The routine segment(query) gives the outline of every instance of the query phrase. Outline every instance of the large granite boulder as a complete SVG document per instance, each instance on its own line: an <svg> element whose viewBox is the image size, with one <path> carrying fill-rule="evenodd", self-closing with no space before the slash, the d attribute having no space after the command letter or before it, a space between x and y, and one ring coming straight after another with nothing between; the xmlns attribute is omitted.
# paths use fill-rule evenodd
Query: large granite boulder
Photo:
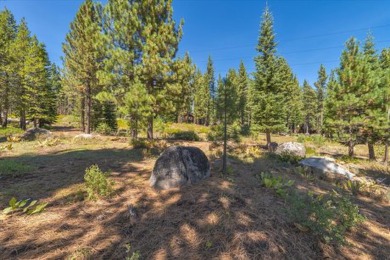
<svg viewBox="0 0 390 260"><path fill-rule="evenodd" d="M177 187L188 184L194 184L210 176L210 164L207 157L200 149L195 147L171 146L164 151L156 161L150 180L150 186L160 189L167 189Z"/></svg>
<svg viewBox="0 0 390 260"><path fill-rule="evenodd" d="M306 154L306 150L303 144L295 142L285 142L287 143L283 143L277 146L275 153L282 156L285 155L300 157L304 158Z"/></svg>
<svg viewBox="0 0 390 260"><path fill-rule="evenodd" d="M331 177L332 179L336 179L343 178L352 179L355 175L349 171L339 164L337 164L333 158L321 157L311 157L303 160L299 162L299 164L305 167L307 167L311 169L313 173L321 175L325 175L327 177Z"/></svg>
<svg viewBox="0 0 390 260"><path fill-rule="evenodd" d="M36 127L35 128L31 128L27 130L26 131L21 137L22 140L27 140L29 141L34 140L38 138L47 138L51 137L51 132L45 129Z"/></svg>

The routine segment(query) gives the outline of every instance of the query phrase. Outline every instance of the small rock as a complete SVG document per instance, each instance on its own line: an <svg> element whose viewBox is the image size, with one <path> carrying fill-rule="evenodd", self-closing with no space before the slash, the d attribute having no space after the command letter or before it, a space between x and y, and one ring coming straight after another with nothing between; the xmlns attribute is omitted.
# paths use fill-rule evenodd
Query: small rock
<svg viewBox="0 0 390 260"><path fill-rule="evenodd" d="M22 140L29 140L29 141L37 139L39 137L47 138L51 136L52 133L49 131L45 129L36 127L37 128L31 128L27 130L26 131L21 137Z"/></svg>
<svg viewBox="0 0 390 260"><path fill-rule="evenodd" d="M275 153L279 155L291 155L304 158L306 154L306 150L303 144L295 142L288 142L284 143L280 144L282 145L277 146Z"/></svg>
<svg viewBox="0 0 390 260"><path fill-rule="evenodd" d="M321 174L334 174L337 178L337 176L341 176L345 177L349 179L352 179L355 175L340 165L336 163L334 159L333 158L321 157L311 157L303 160L298 163L302 165L314 169Z"/></svg>

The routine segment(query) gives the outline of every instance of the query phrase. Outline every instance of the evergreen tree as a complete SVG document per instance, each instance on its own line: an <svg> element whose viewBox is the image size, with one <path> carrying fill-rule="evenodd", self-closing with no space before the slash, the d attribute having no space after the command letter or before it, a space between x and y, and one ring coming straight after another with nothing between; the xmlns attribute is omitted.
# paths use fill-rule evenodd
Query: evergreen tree
<svg viewBox="0 0 390 260"><path fill-rule="evenodd" d="M285 128L285 98L278 77L278 59L276 55L276 46L275 37L273 29L273 18L267 6L262 18L259 41L257 47L258 55L255 59L256 66L255 81L252 104L252 129L266 132L267 142L267 146L270 147L272 132L283 131Z"/></svg>
<svg viewBox="0 0 390 260"><path fill-rule="evenodd" d="M310 86L306 80L305 80L303 84L303 90L302 88L303 96L303 109L304 127L303 131L307 134L308 134L315 129L314 128L316 121L316 112L317 96L315 90Z"/></svg>
<svg viewBox="0 0 390 260"><path fill-rule="evenodd" d="M102 69L102 45L101 6L95 3L91 0L84 1L76 15L75 20L71 23L69 32L66 37L66 41L63 45L63 50L65 54L64 65L66 68L65 72L70 74L66 76L70 79L67 81L75 84L73 87L80 93L81 111L81 121L83 129L86 133L90 133L92 128L92 102L93 96L97 94L101 88L98 78L98 74Z"/></svg>
<svg viewBox="0 0 390 260"><path fill-rule="evenodd" d="M215 119L216 101L216 96L215 79L215 75L213 62L211 56L209 56L208 59L207 68L206 72L204 76L207 84L209 88L210 96L211 97L208 101L208 111L206 125L209 125L210 123L214 123Z"/></svg>
<svg viewBox="0 0 390 260"><path fill-rule="evenodd" d="M149 139L153 139L153 122L155 117L160 114L170 111L174 111L175 107L172 101L167 99L171 94L177 93L175 87L179 86L172 81L172 72L173 58L175 57L182 34L182 23L177 27L173 17L172 0L156 0L154 1L138 1L138 15L141 24L139 33L141 44L141 64L136 68L138 77L144 87L146 87L146 92L152 102L151 108L153 112L148 118L147 135Z"/></svg>
<svg viewBox="0 0 390 260"><path fill-rule="evenodd" d="M237 87L238 103L238 111L240 120L241 128L243 129L248 123L248 117L246 109L247 105L248 94L249 82L247 73L243 62L241 61L239 66L238 77Z"/></svg>
<svg viewBox="0 0 390 260"><path fill-rule="evenodd" d="M380 57L380 62L381 76L382 74L380 87L382 92L383 101L382 106L381 120L378 120L381 122L379 134L385 145L385 149L383 162L387 165L389 161L389 154L390 132L390 48L382 50Z"/></svg>
<svg viewBox="0 0 390 260"><path fill-rule="evenodd" d="M28 77L26 69L26 62L28 62L31 39L30 32L26 22L23 18L20 24L19 23L17 34L14 42L12 46L12 55L13 63L12 69L15 77L13 82L14 86L11 91L12 93L12 101L14 105L15 110L19 113L20 119L19 125L21 129L26 129L26 115L28 107L29 102L30 102L28 94L26 90L28 82L27 81Z"/></svg>
<svg viewBox="0 0 390 260"><path fill-rule="evenodd" d="M364 54L360 52L358 42L353 37L346 42L346 47L341 56L340 68L337 69L337 82L333 79L329 83L329 98L327 98L327 123L328 127L332 128L332 132L337 134L337 138L343 143L348 144L348 155L353 157L355 145L361 142L363 126L367 123L367 104L370 98L368 96L373 77L366 73L370 72L368 64L365 60Z"/></svg>
<svg viewBox="0 0 390 260"><path fill-rule="evenodd" d="M209 111L208 103L209 104L211 97L208 84L205 80L205 79L200 70L195 71L194 80L194 108L195 122L198 124L206 124L207 120L207 116Z"/></svg>
<svg viewBox="0 0 390 260"><path fill-rule="evenodd" d="M5 9L4 11L0 11L0 97L1 95L0 104L0 125L3 127L7 127L8 114L11 104L10 100L11 98L11 93L12 83L14 75L14 71L12 68L13 63L12 56L12 45L15 38L17 29L16 22L13 15L9 10Z"/></svg>
<svg viewBox="0 0 390 260"><path fill-rule="evenodd" d="M229 69L225 79L221 79L219 76L217 93L216 100L216 109L221 121L224 120L224 116L226 112L227 118L227 125L230 125L239 120L239 111L238 107L239 103L238 92L238 84L239 78L235 69Z"/></svg>
<svg viewBox="0 0 390 260"><path fill-rule="evenodd" d="M379 62L379 58L376 52L375 48L374 39L370 33L367 37L363 47L364 62L365 64L366 70L361 73L365 74L364 78L367 79L363 82L370 85L366 86L371 90L364 96L367 101L366 106L366 111L367 115L363 131L364 137L368 145L369 157L370 160L375 160L375 156L374 145L380 138L379 134L381 122L382 102L383 97L381 88L380 87L380 80L381 72Z"/></svg>
<svg viewBox="0 0 390 260"><path fill-rule="evenodd" d="M327 76L325 68L321 63L318 73L318 78L314 85L316 88L317 99L316 114L316 129L319 134L322 134L323 130L324 112L324 105L326 92Z"/></svg>

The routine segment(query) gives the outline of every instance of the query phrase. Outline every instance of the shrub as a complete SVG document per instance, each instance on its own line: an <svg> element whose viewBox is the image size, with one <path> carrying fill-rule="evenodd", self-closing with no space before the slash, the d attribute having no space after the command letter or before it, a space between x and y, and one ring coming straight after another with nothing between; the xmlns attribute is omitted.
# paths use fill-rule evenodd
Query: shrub
<svg viewBox="0 0 390 260"><path fill-rule="evenodd" d="M207 140L215 142L216 141L223 141L224 139L224 128L223 124L219 124L219 125L212 126L210 131L207 136ZM240 126L237 124L227 125L227 138L228 140L232 140L235 142L240 142Z"/></svg>
<svg viewBox="0 0 390 260"><path fill-rule="evenodd" d="M347 197L340 196L335 191L331 195L325 196L322 195L316 196L310 193L306 196L294 194L288 197L288 212L293 221L304 227L308 228L316 235L322 238L327 243L332 243L341 244L345 243L345 233L352 228L364 221L365 218L359 213L358 207L351 202Z"/></svg>
<svg viewBox="0 0 390 260"><path fill-rule="evenodd" d="M99 168L97 165L93 165L86 169L85 173L84 178L86 185L88 195L88 199L94 199L98 196L110 196L113 190L113 182L110 182L108 178L108 173L103 173Z"/></svg>
<svg viewBox="0 0 390 260"><path fill-rule="evenodd" d="M296 164L303 159L303 157L295 155L291 153L287 152L282 152L278 157L281 161L286 162L292 164Z"/></svg>
<svg viewBox="0 0 390 260"><path fill-rule="evenodd" d="M22 129L14 127L10 127L4 128L0 127L0 137L8 137L13 135L22 134L25 132Z"/></svg>
<svg viewBox="0 0 390 260"><path fill-rule="evenodd" d="M274 189L278 195L284 197L287 195L286 188L287 188L291 187L294 183L294 181L292 180L284 180L283 178L279 177L274 177L272 174L263 172L259 175L261 182L263 186L267 188Z"/></svg>
<svg viewBox="0 0 390 260"><path fill-rule="evenodd" d="M196 141L199 141L200 139L198 135L193 131L181 131L169 135L168 138L178 140Z"/></svg>
<svg viewBox="0 0 390 260"><path fill-rule="evenodd" d="M104 123L99 123L99 124L96 129L95 131L100 134L104 135L108 135L112 134L113 130L107 123L103 122Z"/></svg>

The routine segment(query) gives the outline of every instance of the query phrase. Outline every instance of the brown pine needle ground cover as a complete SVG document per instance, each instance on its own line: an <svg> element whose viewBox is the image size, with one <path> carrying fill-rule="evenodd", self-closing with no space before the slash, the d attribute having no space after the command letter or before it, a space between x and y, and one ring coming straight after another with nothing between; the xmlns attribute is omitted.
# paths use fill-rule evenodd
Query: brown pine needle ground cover
<svg viewBox="0 0 390 260"><path fill-rule="evenodd" d="M328 193L335 188L334 184L323 180L308 180L294 172L294 166L271 158L262 150L256 150L257 154L250 160L241 159L242 152L238 149L231 149L232 156L229 160L229 175L223 177L219 172L219 160L215 158L218 148L209 150L210 142L170 142L196 146L206 152L213 163L212 176L198 185L165 191L156 191L149 187L148 180L156 158L139 149L131 149L126 138L101 137L97 140L74 141L72 136L77 133L61 132L55 133L62 141L53 147L38 147L36 142L14 144L14 149L3 154L1 160L11 160L29 167L26 173L14 176L0 176L0 210L5 207L11 197L38 199L50 203L43 213L29 216L17 213L0 219L0 259L124 259L138 252L142 259L320 259L324 258L339 259L387 259L390 251L390 204L386 201L377 201L370 197L356 196L352 198L367 219L360 227L349 232L347 236L347 245L340 247L327 245L309 232L302 231L290 221L286 213L287 203L273 191L261 186L256 174L266 171L295 181L294 188L319 193ZM111 179L115 181L115 192L112 197L95 201L86 201L83 180L85 169L93 164L98 164L103 171L109 171ZM376 173L383 175L390 173L379 164L371 163ZM353 162L367 174L369 163ZM293 137L280 137L277 142L291 140Z"/></svg>

